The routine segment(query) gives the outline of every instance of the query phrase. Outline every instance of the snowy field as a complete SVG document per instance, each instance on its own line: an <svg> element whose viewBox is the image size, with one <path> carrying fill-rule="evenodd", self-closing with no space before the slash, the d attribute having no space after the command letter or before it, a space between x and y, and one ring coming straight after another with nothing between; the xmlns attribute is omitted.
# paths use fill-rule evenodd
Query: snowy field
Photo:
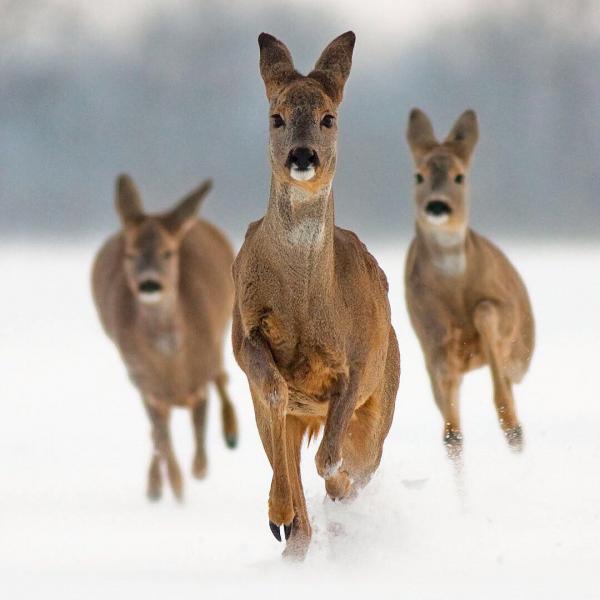
<svg viewBox="0 0 600 600"><path fill-rule="evenodd" d="M392 310L402 352L402 373L395 417L378 474L354 504L325 503L324 487L314 468L315 443L305 452L303 464L306 494L314 527L313 543L304 564L288 564L279 557L283 548L269 533L266 506L271 474L256 431L246 382L229 352L230 389L240 417L241 444L232 452L221 441L216 399L211 403L208 434L209 476L203 483L191 479L192 435L188 414L178 411L173 422L176 451L186 476L186 501L180 507L167 492L159 504L146 502L145 481L150 454L149 425L136 392L130 384L116 351L101 332L90 297L88 281L93 245L42 247L4 243L0 255L3 286L0 317L0 390L3 408L0 436L0 597L10 599L252 598L265 594L286 598L361 597L380 598L600 599L600 396L598 388L600 349L600 246L524 245L504 242L503 246L529 286L538 326L538 343L530 374L514 391L527 442L523 456L509 453L495 419L488 371L479 370L466 378L461 397L465 440L466 498L460 503L441 442L441 420L432 400L420 350L406 316L401 282L406 243L394 248L371 248L390 278Z"/></svg>

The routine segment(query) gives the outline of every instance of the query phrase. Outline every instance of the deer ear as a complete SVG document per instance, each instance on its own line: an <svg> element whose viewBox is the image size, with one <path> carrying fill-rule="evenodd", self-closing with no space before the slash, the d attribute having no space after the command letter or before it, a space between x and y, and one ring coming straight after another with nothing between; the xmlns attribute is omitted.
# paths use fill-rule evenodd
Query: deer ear
<svg viewBox="0 0 600 600"><path fill-rule="evenodd" d="M334 39L325 49L316 63L314 69L308 76L320 82L327 94L337 103L341 102L343 95L343 90L350 73L352 62L352 58L356 37L352 31L348 31Z"/></svg>
<svg viewBox="0 0 600 600"><path fill-rule="evenodd" d="M472 110L467 110L458 118L444 143L452 148L452 149L464 162L468 163L478 139L478 125L476 113Z"/></svg>
<svg viewBox="0 0 600 600"><path fill-rule="evenodd" d="M194 223L196 219L199 208L202 201L212 187L212 180L206 179L199 187L195 189L178 202L176 206L162 217L163 224L169 232L182 238Z"/></svg>
<svg viewBox="0 0 600 600"><path fill-rule="evenodd" d="M122 174L117 178L116 193L116 209L124 226L138 224L144 217L143 209L139 193L132 179L127 174Z"/></svg>
<svg viewBox="0 0 600 600"><path fill-rule="evenodd" d="M300 76L300 74L295 70L290 52L284 44L273 36L267 33L261 33L258 38L260 53L260 60L259 62L261 75L265 84L267 97L270 101L282 87Z"/></svg>
<svg viewBox="0 0 600 600"><path fill-rule="evenodd" d="M407 140L415 161L417 161L434 147L439 144L435 136L431 122L427 115L418 108L413 108L410 113L408 121L406 136Z"/></svg>

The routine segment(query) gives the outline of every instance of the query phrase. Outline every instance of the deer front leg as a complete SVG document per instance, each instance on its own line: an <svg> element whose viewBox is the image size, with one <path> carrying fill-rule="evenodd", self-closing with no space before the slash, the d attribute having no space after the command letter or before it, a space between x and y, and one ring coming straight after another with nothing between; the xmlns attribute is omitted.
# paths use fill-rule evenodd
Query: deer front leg
<svg viewBox="0 0 600 600"><path fill-rule="evenodd" d="M511 448L516 451L521 451L523 447L523 435L521 426L518 420L512 390L512 384L507 374L507 352L503 352L504 341L500 333L500 308L492 302L487 300L479 303L475 309L474 318L474 324L481 337L482 347L491 370L494 389L494 400L500 425Z"/></svg>
<svg viewBox="0 0 600 600"><path fill-rule="evenodd" d="M357 392L357 383L355 379L348 380L344 378L338 382L337 388L331 396L322 440L315 458L318 474L325 479L325 484L328 495L333 499L345 498L351 490L352 482L347 472L341 469L343 457L342 448L345 436L356 406L358 397Z"/></svg>
<svg viewBox="0 0 600 600"><path fill-rule="evenodd" d="M462 454L463 435L461 431L459 407L459 392L462 376L458 370L451 367L448 363L447 357L437 356L428 367L434 398L444 420L443 440L450 458L459 460Z"/></svg>
<svg viewBox="0 0 600 600"><path fill-rule="evenodd" d="M170 408L167 404L145 397L143 401L152 424L152 435L154 446L154 453L149 471L148 490L148 498L155 500L161 497L162 485L160 471L160 462L165 461L167 465L167 473L172 490L177 500L182 500L183 494L183 482L181 472L177 463L171 442L169 427Z"/></svg>
<svg viewBox="0 0 600 600"><path fill-rule="evenodd" d="M280 526L284 524L285 536L289 536L294 515L286 448L286 410L288 399L288 389L285 381L277 369L269 345L256 327L242 340L237 357L251 384L266 407L269 418L269 424L271 448L270 458L273 471L273 475L269 498L269 526L275 538L281 542Z"/></svg>

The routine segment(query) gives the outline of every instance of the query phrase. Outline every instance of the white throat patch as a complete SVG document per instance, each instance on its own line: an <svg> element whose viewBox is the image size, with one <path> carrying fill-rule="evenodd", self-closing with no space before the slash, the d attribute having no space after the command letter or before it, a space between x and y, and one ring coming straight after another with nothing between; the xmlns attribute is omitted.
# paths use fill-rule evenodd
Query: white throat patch
<svg viewBox="0 0 600 600"><path fill-rule="evenodd" d="M440 270L445 275L451 277L456 277L462 275L466 269L466 258L464 252L451 252L453 253L444 254L439 257L436 257L433 261L434 266Z"/></svg>
<svg viewBox="0 0 600 600"><path fill-rule="evenodd" d="M288 240L291 245L306 247L316 245L320 245L323 239L324 224L322 220L312 217L308 217L295 224L288 234Z"/></svg>

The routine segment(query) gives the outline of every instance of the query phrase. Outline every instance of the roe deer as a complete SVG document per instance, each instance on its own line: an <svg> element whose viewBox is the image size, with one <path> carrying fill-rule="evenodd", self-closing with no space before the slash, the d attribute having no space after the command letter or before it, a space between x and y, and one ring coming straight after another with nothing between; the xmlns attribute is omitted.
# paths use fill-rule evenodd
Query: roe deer
<svg viewBox="0 0 600 600"><path fill-rule="evenodd" d="M469 204L468 191L468 175L470 159L478 137L478 127L475 112L469 109L461 115L444 141L438 143L428 116L414 108L409 117L407 137L415 165L416 236L409 249L405 272L406 298L411 321L422 346L435 400L444 420L444 440L450 457L460 459L462 443L459 413L459 388L463 373L486 364L490 365L494 390L494 400L500 424L511 448L521 450L524 436L515 411L512 384L520 381L528 369L534 346L534 323L527 291L518 273L500 250L468 227Z"/></svg>
<svg viewBox="0 0 600 600"><path fill-rule="evenodd" d="M118 178L116 203L123 229L107 241L97 255L93 269L93 295L103 328L118 348L132 380L139 390L152 425L154 451L149 470L147 494L150 499L159 499L162 491L161 462L166 463L169 482L176 498L181 500L183 488L181 473L174 454L169 433L170 407L179 406L190 408L195 435L196 449L192 473L199 479L205 476L207 465L204 444L204 435L208 382L215 382L222 405L223 433L228 446L233 449L237 442L237 426L235 413L226 389L226 377L223 367L223 343L233 301L233 287L230 271L234 253L223 234L211 224L196 217L198 206L212 185L209 180L188 195L170 211L155 215L144 214L140 198L132 180L124 174Z"/></svg>
<svg viewBox="0 0 600 600"><path fill-rule="evenodd" d="M287 542L284 555L302 559L308 548L311 532L301 480L300 464L301 444L306 432L311 439L324 423L324 435L316 455L317 472L324 478L328 495L334 499L347 497L366 484L380 462L383 443L391 425L399 379L399 350L391 323L386 276L355 234L335 226L332 187L336 161L337 111L350 69L355 37L350 31L330 42L308 77L296 72L288 47L266 32L259 35L260 69L269 102L271 187L266 216L250 225L233 268L235 291L232 337L235 357L248 378L259 433L273 472L269 501L269 527L280 542L282 524Z"/></svg>

